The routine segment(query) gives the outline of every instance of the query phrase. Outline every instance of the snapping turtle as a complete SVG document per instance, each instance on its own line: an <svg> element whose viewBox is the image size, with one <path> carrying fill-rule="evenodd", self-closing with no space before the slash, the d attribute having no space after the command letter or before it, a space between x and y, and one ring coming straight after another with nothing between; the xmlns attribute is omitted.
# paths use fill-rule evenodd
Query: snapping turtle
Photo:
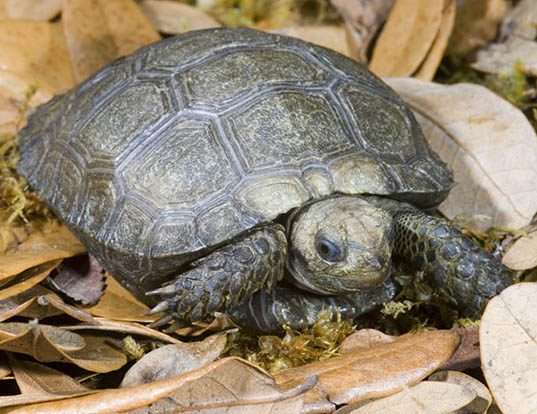
<svg viewBox="0 0 537 414"><path fill-rule="evenodd" d="M321 307L333 307L352 317L394 296L394 285L388 278L394 258L426 273L437 286L449 292L465 314L478 314L486 300L512 282L507 271L495 258L478 248L445 221L420 211L443 201L453 184L449 169L428 146L412 113L391 89L361 65L332 51L292 38L244 29L213 29L192 32L155 43L107 67L76 88L37 109L20 135L21 159L17 168L101 263L140 299L180 321L203 320L216 311L228 311L243 324L272 331L284 322L299 327L312 322ZM284 278L299 288L273 287Z"/></svg>

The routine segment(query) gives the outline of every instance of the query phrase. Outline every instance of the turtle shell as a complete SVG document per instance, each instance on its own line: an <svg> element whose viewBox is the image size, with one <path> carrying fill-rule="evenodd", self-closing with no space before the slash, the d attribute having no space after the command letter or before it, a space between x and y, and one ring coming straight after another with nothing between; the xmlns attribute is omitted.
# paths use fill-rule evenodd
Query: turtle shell
<svg viewBox="0 0 537 414"><path fill-rule="evenodd" d="M425 207L441 202L452 185L450 171L429 148L415 119L399 97L384 83L359 64L335 52L294 38L243 29L211 29L192 32L156 43L110 65L73 90L38 108L20 135L21 159L17 167L58 216L70 227L102 263L140 297L186 263L257 225L267 222L311 200L335 193L388 195Z"/></svg>

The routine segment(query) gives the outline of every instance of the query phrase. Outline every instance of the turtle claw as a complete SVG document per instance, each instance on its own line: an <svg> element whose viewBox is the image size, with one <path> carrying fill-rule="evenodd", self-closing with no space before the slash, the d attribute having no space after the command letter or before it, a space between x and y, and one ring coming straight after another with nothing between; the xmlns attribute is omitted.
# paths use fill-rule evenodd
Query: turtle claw
<svg viewBox="0 0 537 414"><path fill-rule="evenodd" d="M174 284L172 283L151 291L146 292L146 295L151 296L174 296L176 293L176 288Z"/></svg>
<svg viewBox="0 0 537 414"><path fill-rule="evenodd" d="M166 325L169 323L174 321L174 316L171 314L167 314L153 322L148 326L151 328L158 328Z"/></svg>
<svg viewBox="0 0 537 414"><path fill-rule="evenodd" d="M166 310L170 309L170 304L168 301L164 300L165 301L162 301L152 308L148 313L150 315L152 315L158 313L168 311Z"/></svg>

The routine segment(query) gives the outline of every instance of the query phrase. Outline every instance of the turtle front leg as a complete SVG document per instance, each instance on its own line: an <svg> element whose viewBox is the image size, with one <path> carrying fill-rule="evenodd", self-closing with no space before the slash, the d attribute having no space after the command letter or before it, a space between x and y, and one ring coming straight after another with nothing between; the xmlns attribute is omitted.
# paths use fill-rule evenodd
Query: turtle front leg
<svg viewBox="0 0 537 414"><path fill-rule="evenodd" d="M176 320L184 322L201 321L211 317L215 311L225 312L240 303L259 290L264 288L271 289L273 285L283 277L287 251L287 242L283 226L275 225L262 228L228 245L222 247L193 263L193 268L177 276L174 280L160 288L146 294L160 297L160 303L152 309L153 313L165 311Z"/></svg>
<svg viewBox="0 0 537 414"><path fill-rule="evenodd" d="M361 315L366 313L391 300L396 295L396 286L390 277L380 286L360 290L354 293L329 296L322 296L303 291L299 291L295 288L277 286L270 291L262 290L254 294L246 301L230 311L229 316L240 326L255 332L270 333L280 333L285 325L294 329L299 330L312 326L318 320L320 311L325 310L340 314L342 318L352 320Z"/></svg>
<svg viewBox="0 0 537 414"><path fill-rule="evenodd" d="M394 258L416 270L423 271L436 288L445 293L450 298L455 301L462 315L473 317L480 317L482 311L488 300L513 283L513 279L509 270L496 258L476 245L473 241L465 236L445 220L430 216L413 207L403 203L391 202L390 210L393 216L395 229L394 246Z"/></svg>

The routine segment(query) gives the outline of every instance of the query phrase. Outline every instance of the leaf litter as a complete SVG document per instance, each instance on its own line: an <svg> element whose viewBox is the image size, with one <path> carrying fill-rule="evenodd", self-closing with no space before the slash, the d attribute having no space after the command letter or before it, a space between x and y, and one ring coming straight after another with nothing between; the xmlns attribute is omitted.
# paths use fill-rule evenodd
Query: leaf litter
<svg viewBox="0 0 537 414"><path fill-rule="evenodd" d="M438 403L430 409L441 409L440 401L458 412L479 412L488 390L460 372L437 373L426 382L419 382L437 369L474 369L480 362L476 327L429 332L425 327L450 327L456 318L438 320L431 308L444 313L444 305L427 305L432 293L418 283L407 284L406 293L379 312L354 323L394 334L390 336L373 329L355 331L354 324L323 313L315 326L303 332L286 331L284 337L250 335L241 331L207 336L215 330L228 330L234 326L222 315L212 323L186 327L166 335L143 324L153 321L146 308L109 276L101 301L85 310L83 304L93 302L84 295L87 286L97 286L92 298L100 296L102 288L91 278L81 283L76 276L85 268L76 264L85 250L32 193L14 169L18 158L15 134L24 124L28 111L121 56L168 34L221 24L280 31L334 48L367 63L392 75L405 68L405 75L431 80L434 76L449 82L465 78L489 88L521 109L531 123L535 122L534 80L528 75L527 65L510 64L511 72L487 76L456 62L494 39L495 29L509 8L503 0L443 1L439 7L418 1L304 0L210 0L184 2L149 0L137 3L129 0L49 0L41 2L3 0L0 4L0 16L5 19L0 31L0 56L7 59L0 73L0 240L2 285L0 289L0 345L8 357L0 366L2 379L13 373L21 394L0 397L0 406L12 406L8 412L104 412L132 410L137 413L184 412L186 404L202 413L222 409L244 412L334 412L336 403L353 403L337 412L375 412L375 403L386 410L411 401L427 404L434 402L419 389L438 395ZM481 226L482 210L465 208L454 217L466 227L465 231L486 248L501 255L504 247L511 252L503 261L519 271L520 280L531 280L535 268L531 229L532 201L512 203L520 217L493 204ZM401 94L412 103L432 87L444 108L423 101L439 128L450 131L458 122L440 87L423 85ZM517 321L509 320L500 327L485 316L481 328L482 365L486 363L486 351L516 330ZM484 368L487 383L505 414L516 397L509 382L501 382L501 365ZM503 23L501 39L519 34L522 1ZM530 157L535 141L516 110L504 115L524 127L523 142ZM505 102L479 91L474 107L505 106ZM34 361L60 360L70 366L69 375ZM132 363L128 359L139 360L131 369L132 388L116 389ZM233 395L218 391L207 393L215 384L236 389ZM399 68L391 66L390 59L405 50ZM250 361L229 357L209 363L221 354L242 356ZM499 138L508 140L516 134L508 131ZM469 136L459 118L461 136ZM257 368L252 362L268 368L272 375ZM415 22L410 31L405 28L409 19ZM447 46L450 58L441 63ZM461 324L475 325L475 321L457 321ZM91 272L99 280L101 271ZM490 135L490 126L481 133ZM470 222L460 215L473 216Z"/></svg>

